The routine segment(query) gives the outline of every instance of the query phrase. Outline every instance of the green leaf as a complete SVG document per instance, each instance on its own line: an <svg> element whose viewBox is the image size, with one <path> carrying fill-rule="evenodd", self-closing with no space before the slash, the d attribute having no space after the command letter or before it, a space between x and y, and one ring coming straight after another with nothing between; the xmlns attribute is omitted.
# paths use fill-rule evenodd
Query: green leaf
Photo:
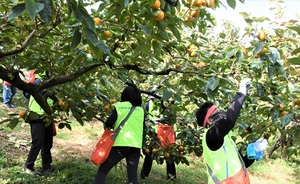
<svg viewBox="0 0 300 184"><path fill-rule="evenodd" d="M163 93L163 100L166 101L170 99L172 97L173 93L168 90L165 90Z"/></svg>
<svg viewBox="0 0 300 184"><path fill-rule="evenodd" d="M179 41L181 41L181 38L180 33L177 29L177 28L172 25L169 24L169 28L170 28L174 35L177 39Z"/></svg>
<svg viewBox="0 0 300 184"><path fill-rule="evenodd" d="M76 1L73 3L70 2L72 1L67 1L68 7L68 17L70 17L70 15L71 15L73 10L72 9L72 5L76 3Z"/></svg>
<svg viewBox="0 0 300 184"><path fill-rule="evenodd" d="M97 42L95 46L96 46L103 51L108 54L111 55L110 49L102 42L98 41L100 42Z"/></svg>
<svg viewBox="0 0 300 184"><path fill-rule="evenodd" d="M276 96L274 97L276 101L280 104L284 104L285 103L280 97Z"/></svg>
<svg viewBox="0 0 300 184"><path fill-rule="evenodd" d="M282 119L282 123L281 121L282 127L284 127L290 123L293 118L293 114L289 114L285 115Z"/></svg>
<svg viewBox="0 0 300 184"><path fill-rule="evenodd" d="M160 44L156 41L152 41L152 47L156 55L160 55L161 53L161 48Z"/></svg>
<svg viewBox="0 0 300 184"><path fill-rule="evenodd" d="M140 43L136 48L134 51L133 57L135 57L140 54L140 52L144 49L145 45L145 43Z"/></svg>
<svg viewBox="0 0 300 184"><path fill-rule="evenodd" d="M128 6L129 2L129 0L119 0L118 3L123 7L121 8L126 8Z"/></svg>
<svg viewBox="0 0 300 184"><path fill-rule="evenodd" d="M81 116L74 108L70 108L70 110L71 110L73 115L78 122L82 125L84 124L84 123ZM60 123L59 125L63 124L64 127L65 123Z"/></svg>
<svg viewBox="0 0 300 184"><path fill-rule="evenodd" d="M245 12L239 12L240 15L246 18L249 18L250 14L249 16L249 13Z"/></svg>
<svg viewBox="0 0 300 184"><path fill-rule="evenodd" d="M70 124L66 123L65 122L65 127L69 129L70 130L72 130L72 128Z"/></svg>
<svg viewBox="0 0 300 184"><path fill-rule="evenodd" d="M264 43L260 42L259 43L256 47L253 52L254 56L258 54L259 52L263 50L264 46Z"/></svg>
<svg viewBox="0 0 300 184"><path fill-rule="evenodd" d="M40 117L39 114L35 113L36 112L29 111L29 112L26 117L25 121L28 122L32 120L35 120L39 118Z"/></svg>
<svg viewBox="0 0 300 184"><path fill-rule="evenodd" d="M22 14L25 10L25 3L23 3L18 5L14 7L13 7L9 13L8 17L8 21L9 21Z"/></svg>
<svg viewBox="0 0 300 184"><path fill-rule="evenodd" d="M46 23L49 23L53 18L54 11L53 2L52 0L40 0L40 3L44 4L44 7L39 13L40 16L42 21Z"/></svg>
<svg viewBox="0 0 300 184"><path fill-rule="evenodd" d="M254 19L256 20L254 21L259 22L269 21L271 20L267 17L259 17Z"/></svg>
<svg viewBox="0 0 300 184"><path fill-rule="evenodd" d="M88 106L85 112L86 112L86 117L88 121L92 121L93 117L93 109L89 107Z"/></svg>
<svg viewBox="0 0 300 184"><path fill-rule="evenodd" d="M230 58L231 57L239 51L239 49L237 48L230 48L227 52L225 58Z"/></svg>
<svg viewBox="0 0 300 184"><path fill-rule="evenodd" d="M194 90L196 88L197 84L195 80L190 81L186 80L184 81L186 86L190 89Z"/></svg>
<svg viewBox="0 0 300 184"><path fill-rule="evenodd" d="M118 16L122 15L122 12L124 8L119 4L118 4L116 5L115 6L115 15L120 15Z"/></svg>
<svg viewBox="0 0 300 184"><path fill-rule="evenodd" d="M25 0L25 7L28 13L31 20L34 21L37 13L41 11L44 7L44 4L38 3L37 3L33 0Z"/></svg>
<svg viewBox="0 0 300 184"><path fill-rule="evenodd" d="M299 53L300 53L300 48L296 48L298 49L292 50L294 51L290 54L295 55Z"/></svg>
<svg viewBox="0 0 300 184"><path fill-rule="evenodd" d="M11 129L13 129L18 125L19 121L19 118L14 118L13 119L12 118L10 122L7 126Z"/></svg>
<svg viewBox="0 0 300 184"><path fill-rule="evenodd" d="M292 58L289 58L287 59L290 64L300 65L300 57L296 57Z"/></svg>
<svg viewBox="0 0 300 184"><path fill-rule="evenodd" d="M203 153L202 150L195 149L194 152L198 157L201 157L202 153Z"/></svg>
<svg viewBox="0 0 300 184"><path fill-rule="evenodd" d="M150 53L151 49L151 45L150 44L146 44L143 51L145 53ZM146 42L147 42L147 41L146 40Z"/></svg>
<svg viewBox="0 0 300 184"><path fill-rule="evenodd" d="M82 30L84 31L83 32L88 38L92 43L94 45L96 45L98 42L98 38L96 34L92 29L86 28Z"/></svg>
<svg viewBox="0 0 300 184"><path fill-rule="evenodd" d="M147 26L143 25L138 26L140 27L145 34L151 34L152 33L152 29L148 29Z"/></svg>
<svg viewBox="0 0 300 184"><path fill-rule="evenodd" d="M79 12L82 18L82 23L87 27L93 30L95 29L95 25L94 21L89 14L85 8L81 5L79 7Z"/></svg>
<svg viewBox="0 0 300 184"><path fill-rule="evenodd" d="M73 37L71 45L72 48L78 47L76 46L79 44L81 40L81 34L78 27L76 27L74 31Z"/></svg>
<svg viewBox="0 0 300 184"><path fill-rule="evenodd" d="M226 35L225 33L220 33L219 37L223 39L227 36Z"/></svg>
<svg viewBox="0 0 300 184"><path fill-rule="evenodd" d="M74 11L74 15L77 21L81 23L83 18L82 17L80 11L78 11L77 7L72 9Z"/></svg>
<svg viewBox="0 0 300 184"><path fill-rule="evenodd" d="M269 102L273 101L273 99L267 96L261 96L259 99L263 101L269 101Z"/></svg>
<svg viewBox="0 0 300 184"><path fill-rule="evenodd" d="M297 32L299 36L300 34L300 26L295 26L291 27L288 27L288 28Z"/></svg>
<svg viewBox="0 0 300 184"><path fill-rule="evenodd" d="M236 0L227 0L228 5L233 9L235 9L236 5Z"/></svg>
<svg viewBox="0 0 300 184"><path fill-rule="evenodd" d="M277 49L273 47L270 47L268 48L271 54L268 56L270 60L272 63L273 64L275 64L280 58L280 54Z"/></svg>
<svg viewBox="0 0 300 184"><path fill-rule="evenodd" d="M268 77L271 81L276 71L276 68L274 66L270 66L268 69Z"/></svg>
<svg viewBox="0 0 300 184"><path fill-rule="evenodd" d="M254 22L255 21L251 18L248 17L244 18L246 22L246 23L250 24Z"/></svg>
<svg viewBox="0 0 300 184"><path fill-rule="evenodd" d="M59 129L63 129L65 127L65 123L59 123L58 126Z"/></svg>
<svg viewBox="0 0 300 184"><path fill-rule="evenodd" d="M211 77L213 78L209 78L207 82L206 89L209 89L213 91L214 90L218 87L219 83L219 79L217 78Z"/></svg>
<svg viewBox="0 0 300 184"><path fill-rule="evenodd" d="M288 148L287 147L286 154L288 156L290 156L294 154L297 155L297 151L299 150L299 145L298 147L292 146Z"/></svg>
<svg viewBox="0 0 300 184"><path fill-rule="evenodd" d="M241 62L244 58L244 53L240 51L239 50L236 54L236 61L237 63Z"/></svg>

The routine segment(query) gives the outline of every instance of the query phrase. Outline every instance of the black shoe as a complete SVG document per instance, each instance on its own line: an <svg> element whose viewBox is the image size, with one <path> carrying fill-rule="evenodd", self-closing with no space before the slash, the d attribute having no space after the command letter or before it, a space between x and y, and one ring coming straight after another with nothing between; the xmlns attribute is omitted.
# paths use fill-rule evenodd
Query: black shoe
<svg viewBox="0 0 300 184"><path fill-rule="evenodd" d="M14 108L14 106L10 103L6 103L5 102L4 107L9 108Z"/></svg>
<svg viewBox="0 0 300 184"><path fill-rule="evenodd" d="M26 173L32 175L39 175L41 174L33 169L28 168L24 167L21 169Z"/></svg>
<svg viewBox="0 0 300 184"><path fill-rule="evenodd" d="M140 176L141 181L142 180L147 178L144 176Z"/></svg>
<svg viewBox="0 0 300 184"><path fill-rule="evenodd" d="M48 168L41 168L39 172L43 175L52 175L54 172L54 168L52 167Z"/></svg>
<svg viewBox="0 0 300 184"><path fill-rule="evenodd" d="M142 180L147 178L149 176L141 175L140 176L141 181Z"/></svg>
<svg viewBox="0 0 300 184"><path fill-rule="evenodd" d="M10 101L10 105L12 108L16 108L15 107Z"/></svg>

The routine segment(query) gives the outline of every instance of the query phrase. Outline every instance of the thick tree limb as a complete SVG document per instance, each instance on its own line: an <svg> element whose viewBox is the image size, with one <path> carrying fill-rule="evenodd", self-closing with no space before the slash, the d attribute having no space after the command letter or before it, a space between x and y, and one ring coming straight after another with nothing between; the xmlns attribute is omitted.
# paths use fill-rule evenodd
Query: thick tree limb
<svg viewBox="0 0 300 184"><path fill-rule="evenodd" d="M19 71L13 70L9 70L1 66L0 67L0 78L10 83L19 89L28 93L34 97L34 98L41 107L47 114L51 114L52 112L50 106L48 105L46 100L41 96L40 91L51 87L66 83L74 80L93 69L94 69L104 64L100 63L97 63L97 64L92 65L78 69L77 71L71 74L63 76L55 77L53 77L38 84L32 84L25 82L20 78ZM9 77L8 73L12 74L13 77Z"/></svg>

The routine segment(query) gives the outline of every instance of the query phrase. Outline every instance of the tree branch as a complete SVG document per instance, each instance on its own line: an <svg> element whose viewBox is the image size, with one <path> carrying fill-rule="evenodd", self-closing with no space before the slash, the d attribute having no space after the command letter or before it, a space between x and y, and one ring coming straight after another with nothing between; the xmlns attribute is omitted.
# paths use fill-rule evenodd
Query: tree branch
<svg viewBox="0 0 300 184"><path fill-rule="evenodd" d="M40 90L48 88L62 84L73 81L74 80L78 78L88 72L102 65L105 65L102 63L97 63L92 65L80 68L75 72L71 74L67 75L60 76L56 77L53 77L47 80L45 80L40 83L39 84L38 90Z"/></svg>
<svg viewBox="0 0 300 184"><path fill-rule="evenodd" d="M34 97L34 98L41 107L47 114L51 114L52 113L51 109L46 100L41 96L40 91L51 87L66 83L74 80L93 69L105 64L99 63L92 65L78 69L77 71L71 74L63 76L55 77L53 77L48 80L42 81L43 82L37 84L33 84L25 82L20 78L19 71L13 70L14 69L9 70L1 66L0 67L0 78L10 83L14 86L18 88L20 90L28 93ZM7 74L12 74L13 77L8 77L12 75Z"/></svg>
<svg viewBox="0 0 300 184"><path fill-rule="evenodd" d="M0 50L0 58L7 56L9 56L14 55L23 51L27 46L29 41L34 37L34 32L35 34L36 30L33 30L27 37L24 41L21 46L19 45L16 46L15 49L9 50L11 51L3 52Z"/></svg>

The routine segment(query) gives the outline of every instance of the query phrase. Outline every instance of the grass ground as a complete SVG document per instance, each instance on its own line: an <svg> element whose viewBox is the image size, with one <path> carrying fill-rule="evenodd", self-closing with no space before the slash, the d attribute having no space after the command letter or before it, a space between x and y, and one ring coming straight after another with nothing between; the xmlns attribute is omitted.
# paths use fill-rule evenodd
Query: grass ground
<svg viewBox="0 0 300 184"><path fill-rule="evenodd" d="M33 176L22 173L21 168L24 163L27 156L30 145L29 125L25 123L21 123L13 130L9 129L5 124L0 124L0 183L34 183L77 184L88 184L93 183L95 175L97 171L97 167L93 165L89 158L92 149L103 130L100 122L94 121L81 126L75 121L71 131L67 129L59 129L57 135L54 139L54 143L52 151L53 155L53 164L56 170L53 176ZM264 159L253 164L248 170L250 175L251 184L280 184L284 183L293 184L300 184L300 158L296 157L288 161L280 160L274 152L272 159ZM139 182L142 184L160 184L167 183L190 184L206 184L206 169L202 157L197 157L189 154L188 159L190 163L189 166L181 164L176 166L177 170L177 179L174 181L166 181L166 169L165 164L161 165L154 163L149 178ZM107 184L117 184L126 183L126 166L123 160L122 162L112 169L107 178ZM25 107L26 101L19 92L14 101L18 107L12 110L4 108L0 104L0 119L6 118L8 114L18 112ZM41 166L41 161L39 157L36 163L37 168ZM143 158L140 159L139 171L143 161Z"/></svg>

